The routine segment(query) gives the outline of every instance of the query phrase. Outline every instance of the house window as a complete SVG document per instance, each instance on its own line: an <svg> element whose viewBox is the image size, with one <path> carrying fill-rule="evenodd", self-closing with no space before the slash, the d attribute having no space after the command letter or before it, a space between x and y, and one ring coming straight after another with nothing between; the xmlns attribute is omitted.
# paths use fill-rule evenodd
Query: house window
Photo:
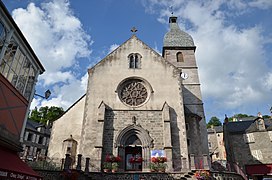
<svg viewBox="0 0 272 180"><path fill-rule="evenodd" d="M135 53L131 54L128 56L129 60L129 68L133 69L137 69L140 68L140 62L141 56L139 54Z"/></svg>
<svg viewBox="0 0 272 180"><path fill-rule="evenodd" d="M248 133L243 135L244 139L245 142L248 143L254 143L255 141L254 134L252 133Z"/></svg>
<svg viewBox="0 0 272 180"><path fill-rule="evenodd" d="M263 158L261 150L252 150L251 153L254 159L258 160L262 160Z"/></svg>
<svg viewBox="0 0 272 180"><path fill-rule="evenodd" d="M31 133L29 133L27 139L27 141L32 141L33 137L33 134Z"/></svg>
<svg viewBox="0 0 272 180"><path fill-rule="evenodd" d="M38 144L42 144L43 142L43 138L44 137L40 136L38 142Z"/></svg>
<svg viewBox="0 0 272 180"><path fill-rule="evenodd" d="M20 48L14 40L11 40L7 47L0 65L0 72L17 90L28 100L29 100L35 80L36 71L32 65L32 64L28 58L24 55Z"/></svg>
<svg viewBox="0 0 272 180"><path fill-rule="evenodd" d="M177 62L184 62L184 60L182 52L179 52L176 54Z"/></svg>
<svg viewBox="0 0 272 180"><path fill-rule="evenodd" d="M4 43L6 36L6 31L5 27L2 23L1 21L0 23L0 50L1 50L4 44Z"/></svg>

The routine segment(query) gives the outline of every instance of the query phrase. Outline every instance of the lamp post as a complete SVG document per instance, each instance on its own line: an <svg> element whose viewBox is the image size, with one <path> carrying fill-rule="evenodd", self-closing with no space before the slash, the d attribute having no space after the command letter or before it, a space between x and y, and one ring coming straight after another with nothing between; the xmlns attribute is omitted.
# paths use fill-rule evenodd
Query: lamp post
<svg viewBox="0 0 272 180"><path fill-rule="evenodd" d="M20 142L23 142L23 139L25 130L26 124L28 117L30 105L30 103L29 103L26 115L25 114L24 122L22 128L22 130L20 136ZM32 96L32 100L34 96L35 95L40 97L44 99L48 99L50 97L51 93L52 92L48 89L49 90L45 91L44 96L34 93L34 95L32 94L31 98Z"/></svg>
<svg viewBox="0 0 272 180"><path fill-rule="evenodd" d="M48 99L50 97L51 93L51 92L48 88L47 92L46 90L44 94L46 95L43 96L35 93L34 95L38 96L44 99Z"/></svg>

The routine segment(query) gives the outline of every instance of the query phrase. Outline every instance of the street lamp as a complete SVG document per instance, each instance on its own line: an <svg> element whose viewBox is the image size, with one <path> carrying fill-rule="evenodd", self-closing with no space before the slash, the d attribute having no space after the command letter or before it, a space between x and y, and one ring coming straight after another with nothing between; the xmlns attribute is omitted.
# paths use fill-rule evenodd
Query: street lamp
<svg viewBox="0 0 272 180"><path fill-rule="evenodd" d="M38 96L42 98L47 99L50 97L51 93L49 89L45 92L45 95L43 96L35 93L34 95Z"/></svg>

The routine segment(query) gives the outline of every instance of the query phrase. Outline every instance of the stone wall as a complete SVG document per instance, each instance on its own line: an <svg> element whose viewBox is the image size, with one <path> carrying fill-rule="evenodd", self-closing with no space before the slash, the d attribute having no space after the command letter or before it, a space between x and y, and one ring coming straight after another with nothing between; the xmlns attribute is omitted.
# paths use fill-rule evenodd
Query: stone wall
<svg viewBox="0 0 272 180"><path fill-rule="evenodd" d="M48 150L48 157L53 161L59 165L61 164L61 158L65 158L66 150L63 145L63 141L67 139L72 135L73 139L77 141L78 142L76 154L80 153L79 152L78 148L80 144L81 133L82 125L83 114L85 101L85 96L83 96L67 110L63 116L61 116L58 120L54 121L52 129L51 134Z"/></svg>
<svg viewBox="0 0 272 180"><path fill-rule="evenodd" d="M123 130L123 129L132 124L133 124L132 119L132 117L136 117L136 124L141 126L145 129L150 132L150 136L153 138L154 142L154 149L163 149L164 147L163 140L162 142L163 136L163 128L162 111L117 111L107 110L106 113L105 123L104 126L103 149L105 153L112 153L112 151L116 137L119 131Z"/></svg>
<svg viewBox="0 0 272 180"><path fill-rule="evenodd" d="M237 162L241 168L245 171L245 165L254 164L268 164L272 162L271 152L272 146L271 141L270 139L267 131L262 131L258 132L253 132L254 140L254 141L247 143L244 139L244 134L231 134L227 137L231 147L232 147L232 152L236 152L232 154L234 162ZM258 158L260 159L257 159L256 154L254 158L254 151L258 151L257 150L259 151Z"/></svg>
<svg viewBox="0 0 272 180"><path fill-rule="evenodd" d="M137 172L133 173L103 173L99 172L85 173L82 171L71 171L70 173L66 173L63 171L52 171L36 170L42 177L43 175L43 180L62 180L72 178L72 176L78 180L87 180L91 179L100 180L132 180L136 179L141 180L152 180L156 179L171 180L182 180L180 179L186 180L195 179L192 172L186 173L150 173L152 172L140 173ZM226 172L211 172L211 175L213 179L220 180L245 180L239 174Z"/></svg>

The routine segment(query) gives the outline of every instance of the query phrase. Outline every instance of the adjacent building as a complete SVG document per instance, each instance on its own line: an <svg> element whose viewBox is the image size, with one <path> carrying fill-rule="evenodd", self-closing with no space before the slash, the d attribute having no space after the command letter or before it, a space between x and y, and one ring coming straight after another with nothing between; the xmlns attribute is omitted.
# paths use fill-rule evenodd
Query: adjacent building
<svg viewBox="0 0 272 180"><path fill-rule="evenodd" d="M63 116L54 122L49 145L48 156L59 164L66 154L71 154L71 149L76 149L76 154L82 154L83 158L90 158L91 171L100 171L108 153L122 158L119 168L120 171L150 171L149 167L151 155L155 152L167 158L167 171L174 172L187 171L197 169L209 169L209 156L206 125L195 54L196 47L191 36L179 28L176 17L172 16L169 20L170 30L164 35L162 56L147 45L135 35L136 30L132 28L133 35L125 42L94 66L88 70L88 85L86 94L67 110ZM137 166L133 166L129 163L130 158L141 156L143 160ZM65 142L74 142L66 145Z"/></svg>
<svg viewBox="0 0 272 180"><path fill-rule="evenodd" d="M0 0L0 133L0 179L7 179L17 177L36 179L41 177L37 174L22 161L20 159L17 153L23 150L19 140L23 137L27 113L29 109L30 103L33 97L34 93L35 84L39 75L43 73L45 70L34 52L2 2Z"/></svg>
<svg viewBox="0 0 272 180"><path fill-rule="evenodd" d="M51 129L50 126L45 125L41 123L36 122L29 119L28 119L25 130L24 137L22 145L23 147L23 152L20 153L21 160L22 159L26 161L30 161L45 160L47 155L47 151L50 137L50 133Z"/></svg>
<svg viewBox="0 0 272 180"><path fill-rule="evenodd" d="M229 122L224 123L224 138L227 155L227 160L229 167L230 171L235 171L241 174L244 174L244 177L251 178L259 178L272 177L272 119L263 119L261 116L253 120L245 120L241 121Z"/></svg>
<svg viewBox="0 0 272 180"><path fill-rule="evenodd" d="M212 165L213 170L226 170L226 154L223 136L223 126L212 126L212 127L207 129L208 136L208 140L209 154L211 159Z"/></svg>

